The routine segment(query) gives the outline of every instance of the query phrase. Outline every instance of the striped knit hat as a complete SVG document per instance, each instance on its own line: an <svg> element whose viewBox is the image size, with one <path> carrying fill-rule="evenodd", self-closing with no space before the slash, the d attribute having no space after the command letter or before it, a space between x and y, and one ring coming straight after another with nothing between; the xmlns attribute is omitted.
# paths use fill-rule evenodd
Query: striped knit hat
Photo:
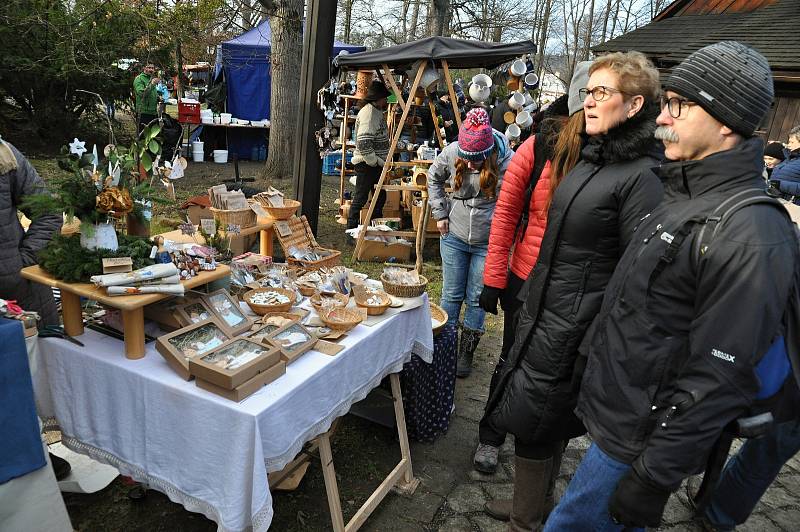
<svg viewBox="0 0 800 532"><path fill-rule="evenodd" d="M712 116L736 132L746 137L750 137L770 108L774 97L773 81L768 61L757 51L741 43L734 41L723 41L702 48L693 53L675 68L665 84L664 89L672 91L697 103Z"/></svg>
<svg viewBox="0 0 800 532"><path fill-rule="evenodd" d="M468 112L463 122L458 134L458 157L467 160L475 162L479 162L488 158L494 146L493 130L490 124L489 117L485 109L477 106Z"/></svg>

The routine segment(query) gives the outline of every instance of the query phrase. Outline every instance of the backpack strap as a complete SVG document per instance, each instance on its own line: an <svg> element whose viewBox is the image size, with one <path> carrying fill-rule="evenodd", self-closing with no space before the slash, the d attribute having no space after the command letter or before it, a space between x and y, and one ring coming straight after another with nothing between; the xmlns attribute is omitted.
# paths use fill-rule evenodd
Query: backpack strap
<svg viewBox="0 0 800 532"><path fill-rule="evenodd" d="M544 135L540 133L535 136L533 151L534 161L534 165L528 181L523 201L523 207L522 212L515 229L513 242L523 238L526 232L529 219L530 204L533 192L541 176L542 171L548 160L548 153L547 146L548 138Z"/></svg>

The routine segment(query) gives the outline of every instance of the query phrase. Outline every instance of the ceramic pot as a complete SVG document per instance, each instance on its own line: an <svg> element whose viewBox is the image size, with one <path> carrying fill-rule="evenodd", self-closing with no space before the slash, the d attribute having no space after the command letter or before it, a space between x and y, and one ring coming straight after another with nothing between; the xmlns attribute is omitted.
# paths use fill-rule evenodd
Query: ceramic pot
<svg viewBox="0 0 800 532"><path fill-rule="evenodd" d="M101 224L95 224L91 230L81 233L80 242L81 246L88 250L103 249L107 249L115 252L118 248L118 239L114 225L110 223L105 223Z"/></svg>
<svg viewBox="0 0 800 532"><path fill-rule="evenodd" d="M523 94L518 92L513 92L509 98L509 107L515 110L521 110L525 103L525 99Z"/></svg>

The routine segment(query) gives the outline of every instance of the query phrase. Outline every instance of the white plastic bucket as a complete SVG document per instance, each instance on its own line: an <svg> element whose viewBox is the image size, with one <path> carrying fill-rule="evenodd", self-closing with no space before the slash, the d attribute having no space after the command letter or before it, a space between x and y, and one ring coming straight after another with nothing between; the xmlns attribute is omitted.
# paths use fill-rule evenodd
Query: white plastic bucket
<svg viewBox="0 0 800 532"><path fill-rule="evenodd" d="M204 160L204 153L201 149L201 151L193 151L192 154L192 158L193 162L203 162Z"/></svg>
<svg viewBox="0 0 800 532"><path fill-rule="evenodd" d="M195 141L193 142L192 143L192 150L195 151L203 151L204 143L203 141Z"/></svg>
<svg viewBox="0 0 800 532"><path fill-rule="evenodd" d="M232 114L228 113L220 113L220 123L223 124L231 124Z"/></svg>
<svg viewBox="0 0 800 532"><path fill-rule="evenodd" d="M213 150L213 158L215 163L227 163L228 157L228 150Z"/></svg>

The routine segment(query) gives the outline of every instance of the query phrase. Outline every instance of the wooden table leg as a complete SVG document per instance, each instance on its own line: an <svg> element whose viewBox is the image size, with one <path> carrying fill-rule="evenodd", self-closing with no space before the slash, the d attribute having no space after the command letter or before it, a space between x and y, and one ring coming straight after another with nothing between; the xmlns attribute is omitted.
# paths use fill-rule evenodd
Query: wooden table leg
<svg viewBox="0 0 800 532"><path fill-rule="evenodd" d="M128 359L139 359L145 357L145 343L144 322L143 307L130 310L122 310L125 348L125 354Z"/></svg>
<svg viewBox="0 0 800 532"><path fill-rule="evenodd" d="M272 227L260 230L259 247L259 251L261 255L268 256L272 257L273 251L273 239L274 231Z"/></svg>
<svg viewBox="0 0 800 532"><path fill-rule="evenodd" d="M62 289L61 292L61 302L64 330L69 336L78 336L84 333L82 317L82 310L80 302L80 296Z"/></svg>
<svg viewBox="0 0 800 532"><path fill-rule="evenodd" d="M344 532L345 529L337 483L330 444L329 433L327 432L319 436L319 448L321 461L329 506L334 532Z"/></svg>
<svg viewBox="0 0 800 532"><path fill-rule="evenodd" d="M411 459L410 448L407 433L401 389L398 372L390 375L390 381L394 403L395 414L402 459L406 464L405 471L402 480L395 485L397 490L406 495L412 495L420 481L414 477Z"/></svg>

